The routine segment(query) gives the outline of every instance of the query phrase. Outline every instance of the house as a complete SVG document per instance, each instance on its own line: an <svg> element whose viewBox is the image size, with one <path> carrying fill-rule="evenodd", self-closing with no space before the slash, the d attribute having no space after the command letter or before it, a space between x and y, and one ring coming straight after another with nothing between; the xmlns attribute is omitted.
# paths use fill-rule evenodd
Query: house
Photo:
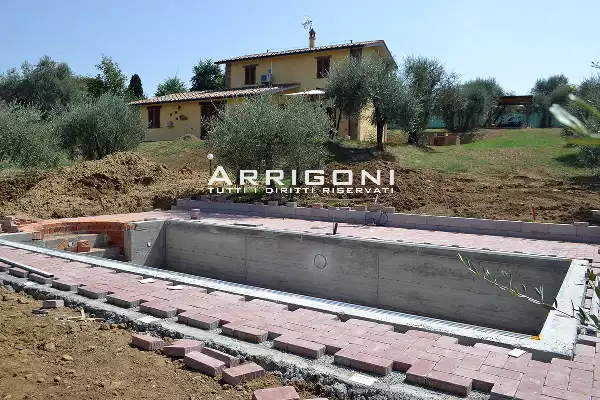
<svg viewBox="0 0 600 400"><path fill-rule="evenodd" d="M309 33L309 46L305 48L261 53L220 60L215 64L225 64L225 86L223 90L189 92L173 94L135 101L130 104L139 105L142 117L148 124L147 141L173 140L189 133L203 139L207 133L207 126L203 121L217 113L222 107L250 96L269 93L279 95L301 95L324 88L330 66L340 59L349 56L359 56L371 53L392 57L383 39L322 46L315 46L316 34L312 28ZM370 120L370 109L364 109L359 116L350 118L346 116L341 116L338 134L343 137L349 137L355 140L367 140L376 137L376 129ZM330 108L328 112L331 118L337 122L339 115L337 111Z"/></svg>

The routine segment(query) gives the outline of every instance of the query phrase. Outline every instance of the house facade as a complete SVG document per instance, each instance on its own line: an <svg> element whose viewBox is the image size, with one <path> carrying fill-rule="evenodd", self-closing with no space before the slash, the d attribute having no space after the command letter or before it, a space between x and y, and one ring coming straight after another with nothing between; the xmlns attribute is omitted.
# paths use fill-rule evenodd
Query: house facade
<svg viewBox="0 0 600 400"><path fill-rule="evenodd" d="M392 57L383 40L357 42L315 47L316 34L312 29L309 34L309 47L283 51L261 53L220 60L215 63L225 66L225 90L188 92L156 97L132 102L131 104L139 106L142 118L148 123L147 141L172 140L188 134L203 138L208 134L205 121L227 105L255 95L270 93L276 95L302 95L309 91L322 90L325 86L329 69L336 62L348 56L358 57L368 54L375 54ZM371 109L366 108L356 117L341 116L338 135L356 140L373 140L376 135L376 129L370 120ZM337 122L339 115L337 110L328 109L329 116Z"/></svg>

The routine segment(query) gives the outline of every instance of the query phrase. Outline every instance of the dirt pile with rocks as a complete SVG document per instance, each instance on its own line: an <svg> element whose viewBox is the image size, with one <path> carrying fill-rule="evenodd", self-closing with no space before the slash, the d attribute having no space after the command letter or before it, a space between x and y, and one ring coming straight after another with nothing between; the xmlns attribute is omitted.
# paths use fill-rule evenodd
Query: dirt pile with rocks
<svg viewBox="0 0 600 400"><path fill-rule="evenodd" d="M185 167L177 171L168 169L165 165L153 163L134 152L117 153L100 160L82 162L69 167L63 167L44 173L21 174L12 178L0 180L0 214L11 214L24 215L34 218L58 218L136 212L150 207L157 208L168 208L175 199L188 196L201 190L206 184L208 177Z"/></svg>

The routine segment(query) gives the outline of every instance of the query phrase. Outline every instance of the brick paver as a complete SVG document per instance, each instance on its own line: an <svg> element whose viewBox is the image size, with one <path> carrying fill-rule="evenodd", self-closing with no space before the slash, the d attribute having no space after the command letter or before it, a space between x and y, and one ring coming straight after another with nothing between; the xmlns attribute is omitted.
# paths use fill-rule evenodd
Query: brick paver
<svg viewBox="0 0 600 400"><path fill-rule="evenodd" d="M389 325L355 319L342 322L335 315L303 309L289 311L285 305L257 299L248 301L243 296L184 285L176 285L156 279L153 283L139 283L143 277L127 273L121 273L83 263L57 259L49 264L50 257L23 250L0 246L0 256L54 274L53 285L63 290L74 290L87 297L102 299L122 307L140 307L140 311L165 318L177 317L179 322L203 329L215 329L222 324L223 333L247 341L273 340L273 347L307 357L320 358L326 353L333 355L333 362L341 366L377 375L387 375L393 370L406 372L406 380L411 383L464 396L472 389L491 393L491 399L507 398L526 399L575 399L600 400L600 379L594 373L600 338L581 334L574 360L553 359L550 364L532 360L529 352L517 358L508 356L510 349L481 343L470 346L458 345L456 338L415 330L399 333ZM596 245L492 236L380 227L361 227L340 223L341 233L355 236L394 240L399 237L410 237L412 242L455 246L461 248L500 250L590 259L600 268L600 256ZM230 367L232 378L239 362L237 358L214 349L180 346L175 351L175 344L165 347L165 352L184 356L184 364L213 376ZM329 232L329 224L309 221L251 217L235 217L236 222L246 219L270 228L294 231ZM131 343L149 350L161 348L162 339L135 334ZM45 284L50 281L38 279L27 271L11 268L0 262L0 272L7 272ZM288 398L277 391L259 392L258 400ZM150 212L110 217L117 221L144 219ZM158 218L188 219L187 213L154 213ZM233 216L212 215L206 221L232 223ZM97 222L106 217L89 217ZM592 299L589 293L587 302L589 307Z"/></svg>
<svg viewBox="0 0 600 400"><path fill-rule="evenodd" d="M265 376L265 370L257 364L253 363L247 363L240 366L229 368L223 371L223 380L227 383L234 386L238 384L248 382L252 380L261 378Z"/></svg>
<svg viewBox="0 0 600 400"><path fill-rule="evenodd" d="M187 354L191 352L197 352L202 351L203 347L203 343L196 340L182 339L176 341L169 345L164 346L163 351L166 355L173 357L183 357Z"/></svg>
<svg viewBox="0 0 600 400"><path fill-rule="evenodd" d="M253 396L253 400L300 400L300 398L294 387L290 386L284 386L286 387L269 388L265 389L261 389L254 391Z"/></svg>

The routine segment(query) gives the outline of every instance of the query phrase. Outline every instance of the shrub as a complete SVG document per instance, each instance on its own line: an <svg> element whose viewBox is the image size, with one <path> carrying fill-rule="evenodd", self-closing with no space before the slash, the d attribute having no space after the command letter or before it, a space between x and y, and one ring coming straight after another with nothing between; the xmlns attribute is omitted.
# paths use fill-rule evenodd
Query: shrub
<svg viewBox="0 0 600 400"><path fill-rule="evenodd" d="M479 127L486 123L489 118L490 110L496 105L501 94L501 90L493 79L484 80L479 78L462 84L455 75L450 75L443 80L438 91L436 103L437 112L442 118L446 127L450 132L459 133L465 133L474 131Z"/></svg>
<svg viewBox="0 0 600 400"><path fill-rule="evenodd" d="M48 168L57 166L64 159L65 153L60 149L59 142L54 134L51 121L43 118L44 112L37 108L24 106L13 103L7 103L0 101L0 160L25 168Z"/></svg>
<svg viewBox="0 0 600 400"><path fill-rule="evenodd" d="M208 148L214 153L219 163L237 173L240 169L253 169L260 170L278 168L299 170L299 180L301 171L323 165L327 155L325 145L330 124L327 114L319 104L298 98L293 98L276 100L271 96L258 96L228 106L212 121L207 143Z"/></svg>
<svg viewBox="0 0 600 400"><path fill-rule="evenodd" d="M57 118L56 129L57 134L61 141L64 148L69 150L72 155L81 155L87 159L98 159L115 152L135 149L144 138L146 130L138 109L129 105L119 96L108 94L104 94L97 98L73 105L70 109Z"/></svg>

